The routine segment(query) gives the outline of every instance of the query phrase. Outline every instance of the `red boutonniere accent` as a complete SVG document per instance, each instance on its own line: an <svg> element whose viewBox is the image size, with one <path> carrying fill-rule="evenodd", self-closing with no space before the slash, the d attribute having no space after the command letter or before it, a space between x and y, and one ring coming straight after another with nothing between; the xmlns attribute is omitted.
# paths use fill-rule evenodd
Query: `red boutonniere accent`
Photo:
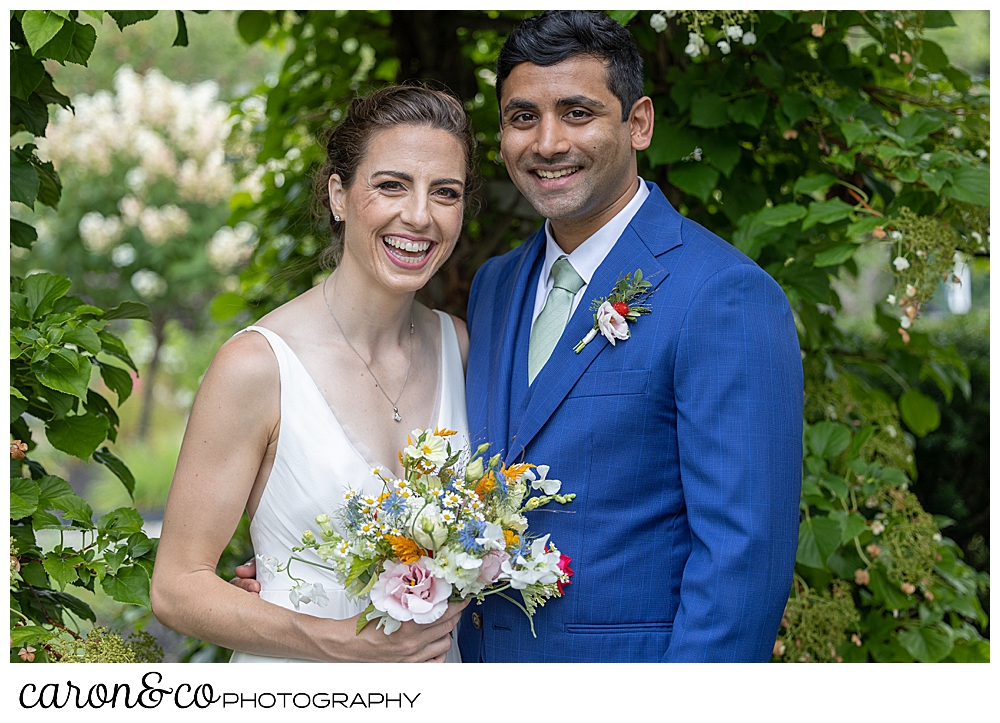
<svg viewBox="0 0 1000 723"><path fill-rule="evenodd" d="M568 579L573 576L574 572L569 566L571 558L562 553L557 564L566 579L565 581L557 581L557 586L560 594L562 594L565 586L572 582Z"/></svg>

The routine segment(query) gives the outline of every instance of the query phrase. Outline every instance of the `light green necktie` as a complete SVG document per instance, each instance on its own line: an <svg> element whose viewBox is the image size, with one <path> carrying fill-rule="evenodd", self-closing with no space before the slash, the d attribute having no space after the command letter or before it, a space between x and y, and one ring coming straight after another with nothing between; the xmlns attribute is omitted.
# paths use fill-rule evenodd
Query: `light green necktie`
<svg viewBox="0 0 1000 723"><path fill-rule="evenodd" d="M560 257L553 265L551 271L554 281L553 287L549 293L543 308L533 325L529 341L528 362L529 386L551 355L567 324L575 295L585 283L566 257Z"/></svg>

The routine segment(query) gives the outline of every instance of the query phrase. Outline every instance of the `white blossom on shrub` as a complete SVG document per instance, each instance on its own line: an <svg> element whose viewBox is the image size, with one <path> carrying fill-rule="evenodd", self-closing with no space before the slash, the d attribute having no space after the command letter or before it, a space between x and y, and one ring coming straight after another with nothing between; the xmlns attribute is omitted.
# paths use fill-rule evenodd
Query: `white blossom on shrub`
<svg viewBox="0 0 1000 723"><path fill-rule="evenodd" d="M93 253L104 253L113 246L121 237L125 229L119 217L115 216L104 217L100 212L92 211L85 214L81 219L78 226L79 234L85 248Z"/></svg>
<svg viewBox="0 0 1000 723"><path fill-rule="evenodd" d="M162 296L167 292L168 286L166 280L161 276L155 272L149 269L141 269L133 274L130 280L131 285L142 299L150 300Z"/></svg>
<svg viewBox="0 0 1000 723"><path fill-rule="evenodd" d="M218 230L207 244L206 251L209 261L214 268L221 273L225 273L247 262L254 251L256 227L246 222L239 222L234 228L226 226Z"/></svg>

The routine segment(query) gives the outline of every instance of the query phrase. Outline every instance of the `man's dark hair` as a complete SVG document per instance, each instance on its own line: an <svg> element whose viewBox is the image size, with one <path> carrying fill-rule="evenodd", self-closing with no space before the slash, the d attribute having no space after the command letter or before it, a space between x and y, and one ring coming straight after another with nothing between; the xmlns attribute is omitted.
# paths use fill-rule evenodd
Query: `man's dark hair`
<svg viewBox="0 0 1000 723"><path fill-rule="evenodd" d="M511 32L501 48L497 62L496 92L499 103L504 82L516 65L527 62L540 66L550 66L576 56L591 56L602 59L606 64L608 89L621 101L623 122L628 119L632 106L643 94L642 59L629 32L603 12L573 10L569 11L550 11L526 19Z"/></svg>

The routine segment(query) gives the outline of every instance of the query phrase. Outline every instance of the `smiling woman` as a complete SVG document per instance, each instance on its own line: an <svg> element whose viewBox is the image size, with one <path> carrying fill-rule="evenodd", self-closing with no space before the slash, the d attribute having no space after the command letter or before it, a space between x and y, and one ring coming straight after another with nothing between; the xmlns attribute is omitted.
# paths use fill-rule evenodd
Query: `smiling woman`
<svg viewBox="0 0 1000 723"><path fill-rule="evenodd" d="M468 343L464 322L414 303L414 296L450 256L460 233L472 184L473 140L461 102L447 94L415 86L388 87L352 102L344 120L327 138L327 163L317 180L319 201L329 217L335 240L326 257L336 262L335 272L322 283L270 313L225 344L212 362L193 406L166 508L151 594L154 612L168 627L237 650L233 662L344 661L459 661L450 634L464 605L452 603L436 622L420 625L410 622L389 637L369 626L356 635L359 606L326 570L302 564L306 595L290 596L289 585L268 575L268 564L260 565L259 597L238 589L215 576L216 564L244 509L249 513L254 550L258 559L287 559L318 509L338 510L348 488L378 495L382 484L370 471L375 467L401 472L395 451L404 448L411 428L451 428L468 438L463 371Z"/></svg>

